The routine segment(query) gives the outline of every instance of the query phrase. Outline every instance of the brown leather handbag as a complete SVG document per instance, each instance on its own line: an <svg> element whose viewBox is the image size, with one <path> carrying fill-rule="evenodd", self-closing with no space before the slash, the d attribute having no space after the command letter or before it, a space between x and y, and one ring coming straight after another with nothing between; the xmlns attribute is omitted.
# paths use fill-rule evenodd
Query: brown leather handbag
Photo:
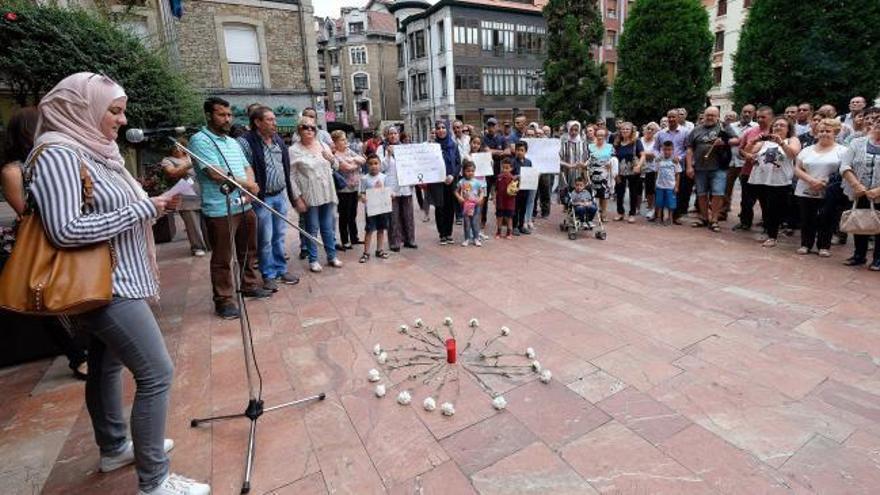
<svg viewBox="0 0 880 495"><path fill-rule="evenodd" d="M80 314L108 304L112 298L112 273L115 263L111 243L107 241L75 248L58 248L51 243L46 234L39 214L32 203L18 227L15 243L10 257L0 274L0 307L18 313L42 315ZM86 165L80 160L80 167L83 201L82 210L94 204L93 184ZM35 162L43 148L39 148L31 154L29 165Z"/></svg>

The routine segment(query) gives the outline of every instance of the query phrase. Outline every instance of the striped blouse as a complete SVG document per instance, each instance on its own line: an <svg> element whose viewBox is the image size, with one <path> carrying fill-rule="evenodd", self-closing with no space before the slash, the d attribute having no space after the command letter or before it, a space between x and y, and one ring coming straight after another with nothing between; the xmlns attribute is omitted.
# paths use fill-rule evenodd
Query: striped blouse
<svg viewBox="0 0 880 495"><path fill-rule="evenodd" d="M112 276L113 294L120 297L136 299L155 296L158 292L158 284L153 275L147 251L144 221L157 216L157 211L149 198L132 202L128 184L121 175L66 147L53 145L44 149L36 161L29 190L37 205L47 234L51 242L61 248L70 248L110 240L116 253L117 263ZM80 175L80 159L85 162L94 185L94 207L87 207L87 213L82 213L82 191Z"/></svg>

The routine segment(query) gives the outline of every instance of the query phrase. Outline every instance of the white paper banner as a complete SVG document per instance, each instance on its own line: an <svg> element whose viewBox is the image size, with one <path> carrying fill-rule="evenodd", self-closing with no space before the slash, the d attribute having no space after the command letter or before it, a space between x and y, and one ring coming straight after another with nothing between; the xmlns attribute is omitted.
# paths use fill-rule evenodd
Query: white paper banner
<svg viewBox="0 0 880 495"><path fill-rule="evenodd" d="M390 188L384 187L386 188L372 188L366 190L366 208L367 216L374 216L386 213L390 213L392 210L392 201L391 196L392 192Z"/></svg>
<svg viewBox="0 0 880 495"><path fill-rule="evenodd" d="M538 169L542 173L555 174L559 173L560 168L559 163L560 143L560 139L544 138L525 138L521 140L528 143L528 149L525 156L532 161L533 167Z"/></svg>
<svg viewBox="0 0 880 495"><path fill-rule="evenodd" d="M492 154L489 152L481 152L479 153L472 153L470 156L471 160L475 163L476 167L475 172L475 176L480 177L485 177L494 175Z"/></svg>
<svg viewBox="0 0 880 495"><path fill-rule="evenodd" d="M520 190L537 190L540 176L540 171L535 167L522 167L520 170Z"/></svg>
<svg viewBox="0 0 880 495"><path fill-rule="evenodd" d="M446 170L439 143L419 143L417 144L399 144L394 146L394 153L397 166L398 184L403 186L441 182L445 182Z"/></svg>

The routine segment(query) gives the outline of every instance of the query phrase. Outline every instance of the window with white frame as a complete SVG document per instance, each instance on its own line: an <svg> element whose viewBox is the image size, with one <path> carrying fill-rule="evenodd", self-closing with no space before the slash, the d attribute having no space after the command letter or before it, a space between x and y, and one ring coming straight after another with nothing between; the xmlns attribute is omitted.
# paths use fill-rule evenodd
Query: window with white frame
<svg viewBox="0 0 880 495"><path fill-rule="evenodd" d="M226 55L230 73L230 86L236 88L263 88L261 59L257 31L254 26L243 24L227 24L223 26Z"/></svg>
<svg viewBox="0 0 880 495"><path fill-rule="evenodd" d="M483 93L486 95L515 95L515 71L513 68L483 67Z"/></svg>
<svg viewBox="0 0 880 495"><path fill-rule="evenodd" d="M357 46L349 48L350 60L351 65L367 65L367 51L365 46Z"/></svg>
<svg viewBox="0 0 880 495"><path fill-rule="evenodd" d="M359 72L352 75L352 83L354 90L358 91L364 91L369 90L369 75L364 72Z"/></svg>

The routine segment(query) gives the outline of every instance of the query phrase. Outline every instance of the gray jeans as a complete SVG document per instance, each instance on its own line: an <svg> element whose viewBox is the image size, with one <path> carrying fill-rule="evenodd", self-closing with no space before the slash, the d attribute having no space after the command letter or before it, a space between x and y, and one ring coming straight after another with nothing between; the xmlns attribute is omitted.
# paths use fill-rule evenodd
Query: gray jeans
<svg viewBox="0 0 880 495"><path fill-rule="evenodd" d="M114 298L109 306L84 314L78 318L91 335L88 354L89 371L86 386L86 403L91 418L96 440L102 455L110 456L121 453L127 443L127 429L123 413L122 394L122 366L131 371L137 385L130 417L131 430L140 489L146 491L154 489L169 473L169 461L164 449L165 427L173 370L173 366L158 324L145 300Z"/></svg>

